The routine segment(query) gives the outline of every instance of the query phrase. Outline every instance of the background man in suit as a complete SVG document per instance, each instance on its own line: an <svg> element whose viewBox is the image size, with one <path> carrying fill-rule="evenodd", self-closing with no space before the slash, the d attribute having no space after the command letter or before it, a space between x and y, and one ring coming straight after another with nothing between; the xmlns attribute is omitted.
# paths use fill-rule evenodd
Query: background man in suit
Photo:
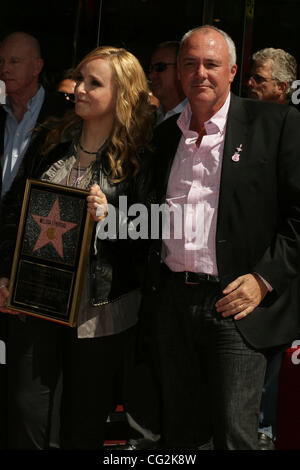
<svg viewBox="0 0 300 470"><path fill-rule="evenodd" d="M66 100L62 94L48 93L38 81L43 65L39 43L35 37L23 32L14 32L3 39L0 45L0 79L5 82L6 90L6 103L0 107L0 201L9 189L13 180L16 175L21 162L26 152L30 150L30 144L34 145L33 132L36 125L43 122L48 116L58 116L64 113L72 104ZM0 449L5 447L5 436L6 389L5 384L8 364L0 364ZM5 344L7 324L6 315L0 315L0 340Z"/></svg>
<svg viewBox="0 0 300 470"><path fill-rule="evenodd" d="M289 104L294 90L292 86L297 77L297 63L295 58L290 54L282 49L267 48L256 51L252 56L252 62L251 74L248 81L248 95L250 98L284 104ZM271 351L268 355L268 359L265 379L262 396L259 425L259 450L274 450L275 446L274 442L276 438L277 422L278 394L279 376L284 352L288 345L284 345Z"/></svg>
<svg viewBox="0 0 300 470"><path fill-rule="evenodd" d="M256 449L259 408L266 364L264 349L291 341L299 328L297 296L290 294L298 271L300 222L300 142L298 135L300 120L299 113L290 107L239 98L229 92L237 69L234 44L227 34L211 26L204 26L188 32L182 39L178 60L181 83L189 103L179 117L171 118L157 128L155 139L157 158L157 174L158 202L169 204L174 216L170 218L170 235L161 240L153 240L149 260L149 295L145 303L153 336L160 359L160 377L162 381L163 411L163 435L167 447L196 447L212 438L215 449ZM182 220L183 236L171 236L178 231L178 220Z"/></svg>
<svg viewBox="0 0 300 470"><path fill-rule="evenodd" d="M62 114L68 106L62 96L47 93L39 82L39 78L43 67L43 60L41 56L40 45L36 38L24 32L14 32L2 40L0 47L0 79L4 81L6 86L6 104L0 108L0 170L1 176L0 181L1 197L8 191L31 141L33 130L37 123L41 123L47 116Z"/></svg>
<svg viewBox="0 0 300 470"><path fill-rule="evenodd" d="M179 41L166 41L158 45L152 55L149 74L149 78L151 82L151 87L153 94L159 101L159 106L157 111L156 126L173 115L181 112L187 103L177 72L177 55L180 43Z"/></svg>

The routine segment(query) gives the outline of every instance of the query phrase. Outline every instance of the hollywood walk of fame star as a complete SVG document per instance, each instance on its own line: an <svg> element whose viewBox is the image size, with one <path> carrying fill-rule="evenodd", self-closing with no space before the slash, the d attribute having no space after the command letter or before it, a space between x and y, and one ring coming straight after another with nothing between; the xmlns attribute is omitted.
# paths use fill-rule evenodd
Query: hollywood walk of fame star
<svg viewBox="0 0 300 470"><path fill-rule="evenodd" d="M35 251L49 243L51 243L59 255L63 258L63 250L62 235L70 230L78 224L70 222L64 221L60 219L60 213L58 197L57 197L50 211L46 217L38 215L32 214L31 215L35 221L39 226L41 230L40 234L37 240L33 251Z"/></svg>

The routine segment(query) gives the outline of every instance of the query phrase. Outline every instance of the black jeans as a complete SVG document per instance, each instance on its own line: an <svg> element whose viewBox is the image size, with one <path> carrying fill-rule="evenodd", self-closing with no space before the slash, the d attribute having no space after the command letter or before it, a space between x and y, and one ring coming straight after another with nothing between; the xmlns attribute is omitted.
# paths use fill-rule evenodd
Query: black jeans
<svg viewBox="0 0 300 470"><path fill-rule="evenodd" d="M9 318L9 331L7 352L8 384L8 449L48 449L54 417L60 422L60 446L65 449L98 449L102 447L105 436L105 425L108 414L115 409L119 395L120 386L126 365L126 361L130 361L134 343L134 328L118 334L101 338L77 339L77 329L28 316L25 323L15 316ZM56 390L62 375L62 387L61 408L55 411L53 407Z"/></svg>
<svg viewBox="0 0 300 470"><path fill-rule="evenodd" d="M156 322L156 342L153 346L158 350L160 367L160 379L162 383L163 411L163 437L167 448L181 447L194 448L213 438L214 449L256 449L259 410L266 365L266 360L263 353L255 350L246 343L237 330L235 322L232 318L223 319L216 311L214 305L222 295L218 283L203 282L196 285L187 285L172 275L164 274L160 290L157 294L157 307L154 318Z"/></svg>

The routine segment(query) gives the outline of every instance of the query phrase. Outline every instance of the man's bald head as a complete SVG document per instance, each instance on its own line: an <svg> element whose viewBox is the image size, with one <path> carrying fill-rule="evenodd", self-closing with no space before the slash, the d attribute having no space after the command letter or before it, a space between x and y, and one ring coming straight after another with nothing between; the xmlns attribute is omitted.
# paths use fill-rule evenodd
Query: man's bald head
<svg viewBox="0 0 300 470"><path fill-rule="evenodd" d="M13 45L17 45L23 48L26 48L32 56L33 58L40 59L41 57L41 52L40 45L37 39L33 36L27 33L23 32L15 32L10 34L3 39L0 44L0 49L5 46L13 44Z"/></svg>
<svg viewBox="0 0 300 470"><path fill-rule="evenodd" d="M38 79L43 66L43 61L41 57L40 45L37 39L28 33L22 32L14 32L4 38L0 45L0 79L4 81L6 85L6 89L8 96L17 95L21 97L30 97L34 95L38 88Z"/></svg>

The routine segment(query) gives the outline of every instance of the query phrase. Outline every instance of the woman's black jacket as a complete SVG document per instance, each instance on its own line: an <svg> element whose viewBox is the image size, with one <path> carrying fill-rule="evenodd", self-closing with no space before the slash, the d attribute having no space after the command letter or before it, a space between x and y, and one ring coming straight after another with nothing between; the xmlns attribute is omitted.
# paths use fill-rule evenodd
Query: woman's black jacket
<svg viewBox="0 0 300 470"><path fill-rule="evenodd" d="M113 240L97 240L97 253L94 252L94 241L92 241L89 260L90 296L91 304L96 305L104 304L115 300L124 294L140 286L147 258L147 241L142 240L120 239ZM25 186L27 178L39 179L42 174L54 163L66 155L72 155L74 147L74 137L65 138L45 157L40 155L40 145L44 140L46 131L41 131L34 140L22 163L18 174L10 190L1 201L0 214L0 277L10 277L12 262ZM119 196L127 196L127 206L136 203L148 204L150 200L150 194L152 187L152 153L142 148L139 153L140 170L136 176L132 176L119 183L111 183L108 174L108 160L104 151L96 161L96 176L93 182L97 182L107 198L108 203L118 208L119 202Z"/></svg>

